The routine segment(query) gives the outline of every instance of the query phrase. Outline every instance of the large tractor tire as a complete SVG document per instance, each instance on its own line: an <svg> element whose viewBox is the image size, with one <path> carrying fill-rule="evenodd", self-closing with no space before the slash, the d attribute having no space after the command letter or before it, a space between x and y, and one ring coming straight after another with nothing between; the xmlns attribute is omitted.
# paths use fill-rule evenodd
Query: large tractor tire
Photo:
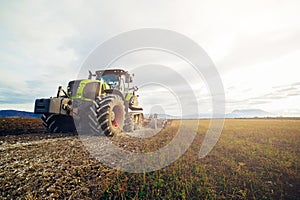
<svg viewBox="0 0 300 200"><path fill-rule="evenodd" d="M99 134L103 133L107 136L111 136L116 135L123 131L124 124L125 120L125 107L123 99L120 96L116 95L107 95L109 96L99 97L92 103L94 104L91 108L91 114L89 116L90 123L89 124L92 130L97 133Z"/></svg>
<svg viewBox="0 0 300 200"><path fill-rule="evenodd" d="M55 133L60 133L75 132L76 130L73 118L70 116L61 115L55 114L43 114L41 118L44 126L48 132Z"/></svg>

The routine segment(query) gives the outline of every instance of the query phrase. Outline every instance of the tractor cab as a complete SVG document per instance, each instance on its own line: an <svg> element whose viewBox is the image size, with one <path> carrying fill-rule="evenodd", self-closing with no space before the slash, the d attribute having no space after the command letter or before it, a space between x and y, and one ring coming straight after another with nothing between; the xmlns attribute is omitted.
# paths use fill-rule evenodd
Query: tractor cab
<svg viewBox="0 0 300 200"><path fill-rule="evenodd" d="M132 77L128 72L121 69L109 69L105 70L99 70L94 73L93 75L91 71L89 71L89 79L92 79L92 77L95 77L95 79L108 85L110 89L115 90L121 92L129 106L130 110L143 110L138 104L138 96L134 93L139 89L135 86L136 87L130 87L130 83L132 83L133 82Z"/></svg>
<svg viewBox="0 0 300 200"><path fill-rule="evenodd" d="M95 79L100 81L104 82L109 85L110 89L118 90L124 95L129 92L129 84L132 83L132 77L128 72L121 69L109 69L105 70L99 70L94 73L96 74L91 74L93 73L89 71L89 79L92 79L92 77L95 77Z"/></svg>

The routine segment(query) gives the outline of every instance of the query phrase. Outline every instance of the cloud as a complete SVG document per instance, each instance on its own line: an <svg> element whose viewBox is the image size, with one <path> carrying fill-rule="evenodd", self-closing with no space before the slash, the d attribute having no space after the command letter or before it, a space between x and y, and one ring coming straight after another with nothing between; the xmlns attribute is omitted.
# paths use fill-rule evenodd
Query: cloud
<svg viewBox="0 0 300 200"><path fill-rule="evenodd" d="M230 53L228 52L227 56L222 59L218 61L218 64L227 69L234 69L237 67L250 67L258 63L269 62L273 60L278 59L292 52L299 50L300 38L300 29L295 28L294 30L287 30L283 28L282 30L277 30L273 32L260 33L256 35L251 35L237 36L238 43L233 47Z"/></svg>
<svg viewBox="0 0 300 200"><path fill-rule="evenodd" d="M33 98L31 98L31 95L29 95L20 91L16 90L12 87L10 87L2 88L1 86L0 91L0 95L1 93L0 100L0 104L13 104L26 103L33 102Z"/></svg>
<svg viewBox="0 0 300 200"><path fill-rule="evenodd" d="M267 104L277 100L283 99L287 99L290 97L296 97L294 96L300 97L300 84L294 83L292 83L288 85L284 85L273 87L273 89L272 90L262 95L257 96L238 100L233 100L227 101L227 105L228 104L232 106L239 106L243 105L243 107L251 106L254 107L263 104Z"/></svg>
<svg viewBox="0 0 300 200"><path fill-rule="evenodd" d="M167 2L155 1L150 3L146 1L122 1L116 2L86 1L63 1L58 3L29 1L23 2L8 1L3 3L0 9L0 101L1 105L24 105L38 97L45 97L54 96L59 85L66 86L68 81L76 79L82 62L95 47L113 36L126 31L148 27L162 28L176 31L189 37L205 49L216 65L223 80L230 109L238 109L240 105L253 106L272 105L272 102L298 97L300 82L294 81L299 78L296 72L299 64L299 37L300 31L299 2L295 1L282 2L258 1L245 2L233 1L191 1L187 2L177 1ZM134 67L144 64L161 64L176 68L181 66L183 77L196 92L196 98L201 105L203 110L209 110L211 106L211 98L203 80L193 76L186 66L176 60L165 55L146 55L150 52L145 52L116 63L115 67L122 62L130 64ZM169 75L157 77L157 81L165 81L176 88L176 92L186 99L190 94L178 81ZM144 101L147 105L159 98L154 98L148 93L144 92L145 96ZM163 93L158 92L161 101L168 102L168 98L163 98ZM169 109L175 106L175 102L169 102ZM277 105L281 109L285 109L287 105ZM294 107L299 107L299 103L294 102ZM91 66L97 68L104 66Z"/></svg>
<svg viewBox="0 0 300 200"><path fill-rule="evenodd" d="M293 83L292 86L299 86L300 84L300 82L295 82L297 83Z"/></svg>

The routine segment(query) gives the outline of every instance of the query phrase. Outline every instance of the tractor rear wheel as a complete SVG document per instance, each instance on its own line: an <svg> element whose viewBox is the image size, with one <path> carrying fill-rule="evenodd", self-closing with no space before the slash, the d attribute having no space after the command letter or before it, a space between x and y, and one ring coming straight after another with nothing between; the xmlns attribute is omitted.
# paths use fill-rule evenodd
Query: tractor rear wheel
<svg viewBox="0 0 300 200"><path fill-rule="evenodd" d="M93 102L93 106L91 106L91 114L89 116L90 123L89 124L92 130L97 133L99 134L103 133L107 136L111 136L119 134L123 129L125 118L125 108L123 99L120 96L116 95L110 95L103 97L99 97Z"/></svg>
<svg viewBox="0 0 300 200"><path fill-rule="evenodd" d="M61 115L55 114L43 114L41 118L43 123L43 125L46 129L48 131L52 133L60 133L75 132L76 130L73 118L70 116Z"/></svg>

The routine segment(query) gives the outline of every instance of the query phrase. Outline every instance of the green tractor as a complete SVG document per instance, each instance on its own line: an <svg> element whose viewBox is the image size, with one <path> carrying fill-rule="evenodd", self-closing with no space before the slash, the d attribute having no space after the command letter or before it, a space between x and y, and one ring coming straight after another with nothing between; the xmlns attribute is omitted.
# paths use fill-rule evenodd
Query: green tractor
<svg viewBox="0 0 300 200"><path fill-rule="evenodd" d="M34 112L37 114L42 114L41 118L44 126L49 132L75 132L77 127L77 132L87 132L95 134L104 134L107 136L112 136L123 131L130 132L142 126L143 124L143 116L142 109L138 104L138 95L135 94L138 89L136 86L130 87L133 76L121 69L97 70L94 75L90 70L88 78L89 79L69 81L66 92L60 85L56 97L37 99L36 98Z"/></svg>

